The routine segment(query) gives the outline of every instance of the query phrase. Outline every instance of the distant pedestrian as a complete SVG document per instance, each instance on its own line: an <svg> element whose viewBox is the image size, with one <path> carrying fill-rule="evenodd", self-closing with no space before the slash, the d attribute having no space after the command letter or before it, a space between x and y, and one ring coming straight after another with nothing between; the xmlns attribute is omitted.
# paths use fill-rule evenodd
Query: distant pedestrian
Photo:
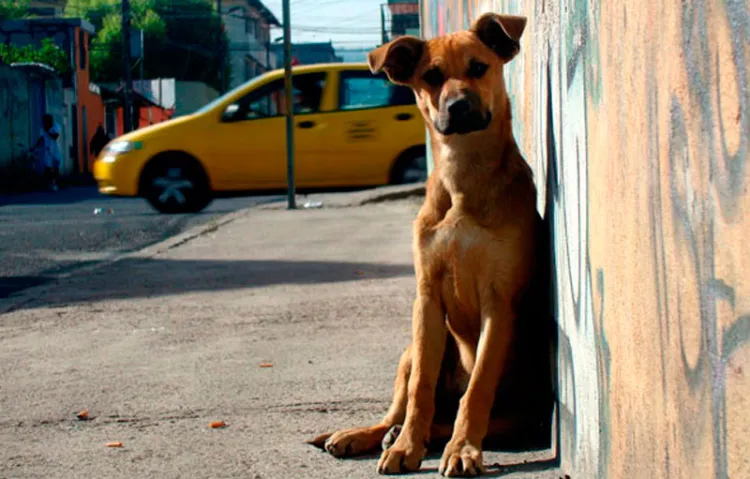
<svg viewBox="0 0 750 479"><path fill-rule="evenodd" d="M62 158L61 150L58 141L61 131L60 126L56 123L51 115L45 114L42 120L42 128L38 139L33 148L41 158L44 166L44 176L50 188L54 191L58 191L58 185L59 171Z"/></svg>
<svg viewBox="0 0 750 479"><path fill-rule="evenodd" d="M100 153L109 142L111 139L104 129L102 125L99 124L95 133L91 140L90 147L90 151L94 158L98 157Z"/></svg>

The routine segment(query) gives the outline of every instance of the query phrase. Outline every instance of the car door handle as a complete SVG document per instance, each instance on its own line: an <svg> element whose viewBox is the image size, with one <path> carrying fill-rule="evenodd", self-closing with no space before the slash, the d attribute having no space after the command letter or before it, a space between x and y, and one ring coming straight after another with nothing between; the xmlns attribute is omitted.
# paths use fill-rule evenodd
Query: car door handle
<svg viewBox="0 0 750 479"><path fill-rule="evenodd" d="M413 116L412 114L406 113L400 113L396 115L395 118L398 121L405 121L410 120Z"/></svg>
<svg viewBox="0 0 750 479"><path fill-rule="evenodd" d="M311 128L315 126L315 122L311 121L302 121L297 124L298 128L307 129Z"/></svg>

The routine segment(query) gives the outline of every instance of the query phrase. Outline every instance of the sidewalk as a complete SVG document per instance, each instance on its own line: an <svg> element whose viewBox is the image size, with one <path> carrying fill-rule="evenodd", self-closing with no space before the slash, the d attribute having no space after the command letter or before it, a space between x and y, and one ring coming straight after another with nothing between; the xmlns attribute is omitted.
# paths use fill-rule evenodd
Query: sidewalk
<svg viewBox="0 0 750 479"><path fill-rule="evenodd" d="M303 443L320 432L378 421L388 406L398 357L409 340L410 313L414 287L411 253L411 223L420 203L415 198L351 208L288 211L255 209L187 238L66 279L0 317L0 477L173 478L375 478L377 457L339 461ZM486 453L485 463L519 463L530 456ZM437 456L422 464L436 478ZM89 408L91 420L77 421L74 413ZM210 430L210 421L223 420L229 427ZM531 478L559 477L549 471L532 473ZM123 441L123 448L106 448L108 441ZM502 477L528 477L518 473Z"/></svg>

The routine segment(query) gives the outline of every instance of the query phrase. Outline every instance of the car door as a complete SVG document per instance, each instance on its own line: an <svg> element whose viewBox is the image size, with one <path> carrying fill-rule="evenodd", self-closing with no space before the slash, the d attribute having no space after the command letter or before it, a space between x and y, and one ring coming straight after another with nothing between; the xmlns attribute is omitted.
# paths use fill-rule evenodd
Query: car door
<svg viewBox="0 0 750 479"><path fill-rule="evenodd" d="M287 184L286 123L286 110L283 78L279 78L251 92L226 107L215 130L210 136L213 144L209 145L226 189L245 190L264 188L284 188ZM325 73L316 73L295 74L293 84L293 96L295 116L295 171L298 185L305 186L316 167L315 134L326 125L319 117L320 100L325 83Z"/></svg>
<svg viewBox="0 0 750 479"><path fill-rule="evenodd" d="M331 183L337 185L371 185L388 183L391 166L400 153L412 146L423 143L424 125L416 107L413 92L407 87L392 85L384 74L374 75L366 70L340 70L338 82L338 111L331 116L335 118L336 141L329 142L326 157L329 162Z"/></svg>
<svg viewBox="0 0 750 479"><path fill-rule="evenodd" d="M324 153L320 145L325 143L329 130L330 115L321 111L324 97L330 87L327 72L294 73L293 80L293 93L294 115L293 120L295 152L295 182L298 187L309 187L318 186L322 178L326 176Z"/></svg>
<svg viewBox="0 0 750 479"><path fill-rule="evenodd" d="M286 180L285 166L284 121L284 104L282 80L275 80L250 92L238 100L226 106L212 132L207 135L211 143L204 145L212 159L217 179L221 179L222 189L241 190L284 187Z"/></svg>

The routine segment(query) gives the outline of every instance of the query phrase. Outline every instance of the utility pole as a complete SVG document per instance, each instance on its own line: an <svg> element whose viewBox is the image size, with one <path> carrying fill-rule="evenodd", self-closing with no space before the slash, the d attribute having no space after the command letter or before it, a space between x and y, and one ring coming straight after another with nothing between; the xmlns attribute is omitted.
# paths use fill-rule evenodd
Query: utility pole
<svg viewBox="0 0 750 479"><path fill-rule="evenodd" d="M266 42L266 60L265 71L267 72L271 70L270 59L271 42L270 33L270 24L269 26L269 36L267 41Z"/></svg>
<svg viewBox="0 0 750 479"><path fill-rule="evenodd" d="M226 89L226 85L224 77L225 71L225 66L223 46L222 40L223 26L224 24L222 12L222 0L217 0L217 9L219 21L219 29L217 37L217 58L219 66L218 76L220 87L220 94L224 93Z"/></svg>
<svg viewBox="0 0 750 479"><path fill-rule="evenodd" d="M288 209L296 209L295 192L294 149L293 107L292 88L291 44L290 9L290 0L283 0L282 4L283 10L283 27L284 49L284 78L286 111L286 138L287 160L287 191Z"/></svg>
<svg viewBox="0 0 750 479"><path fill-rule="evenodd" d="M131 45L130 40L131 32L130 28L131 24L130 0L122 0L122 9L121 13L122 21L122 35L123 39L122 44L123 69L124 77L123 97L124 101L123 110L123 132L127 133L131 131L133 126L132 117L131 90L132 92L131 51Z"/></svg>
<svg viewBox="0 0 750 479"><path fill-rule="evenodd" d="M387 42L386 27L385 12L385 8L388 4L382 4L380 5L381 21L381 37L382 44L388 43Z"/></svg>

